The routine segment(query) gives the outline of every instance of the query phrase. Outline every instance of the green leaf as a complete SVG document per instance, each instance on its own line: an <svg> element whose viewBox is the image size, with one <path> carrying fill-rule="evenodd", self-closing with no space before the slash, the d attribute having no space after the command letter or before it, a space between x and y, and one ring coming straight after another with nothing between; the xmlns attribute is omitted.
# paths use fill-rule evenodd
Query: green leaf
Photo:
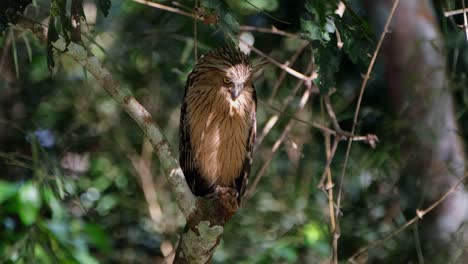
<svg viewBox="0 0 468 264"><path fill-rule="evenodd" d="M61 30L61 36L65 39L67 47L71 40L71 33L72 29L71 20L67 15L67 12L66 8L67 4L67 0L52 0L50 5L50 9L49 13L50 17L48 28L49 27L47 38L47 63L49 70L53 69L55 65L53 57L53 43L59 39L59 36L56 23L60 22L59 26L59 30Z"/></svg>
<svg viewBox="0 0 468 264"><path fill-rule="evenodd" d="M18 189L16 184L14 184L4 181L0 181L0 203L7 200L16 194L16 193Z"/></svg>
<svg viewBox="0 0 468 264"><path fill-rule="evenodd" d="M53 234L54 238L61 242L62 243L64 243L70 240L70 223L68 219L53 219L49 221L47 221L46 226L49 231Z"/></svg>
<svg viewBox="0 0 468 264"><path fill-rule="evenodd" d="M56 197L54 193L50 188L50 187L47 186L43 188L42 192L44 199L46 203L49 207L52 212L53 218L63 218L66 216L66 212L59 200Z"/></svg>
<svg viewBox="0 0 468 264"><path fill-rule="evenodd" d="M311 21L301 19L301 27L304 32L305 30L306 37L312 40L320 40L322 39L322 35L321 30L319 26L315 24Z"/></svg>
<svg viewBox="0 0 468 264"><path fill-rule="evenodd" d="M81 251L75 252L75 258L80 262L78 263L87 264L99 264L99 262L92 256L87 252L83 250L79 250Z"/></svg>
<svg viewBox="0 0 468 264"><path fill-rule="evenodd" d="M327 22L322 27L313 21L301 19L301 27L303 31L303 36L311 40L315 40L319 41L323 44L326 44L331 40L330 33L334 33L336 30L336 28L333 20L329 19L326 19Z"/></svg>
<svg viewBox="0 0 468 264"><path fill-rule="evenodd" d="M55 26L55 17L51 15L49 22L47 37L47 46L46 50L47 56L47 65L50 71L51 70L55 67L55 64L53 56L53 43L59 39L59 36ZM51 8L51 12L52 14L52 10Z"/></svg>
<svg viewBox="0 0 468 264"><path fill-rule="evenodd" d="M273 256L274 255L285 260L289 263L293 263L297 262L298 255L297 253L297 249L288 243L281 242L274 246Z"/></svg>
<svg viewBox="0 0 468 264"><path fill-rule="evenodd" d="M25 36L27 35L21 35L21 36L23 39L24 44L25 44L28 56L29 63L31 64L32 62L32 51L29 39Z"/></svg>
<svg viewBox="0 0 468 264"><path fill-rule="evenodd" d="M201 5L207 14L212 16L219 17L219 20L217 24L221 29L225 35L228 40L236 43L238 42L237 37L239 30L239 24L233 13L231 9L224 1L214 0L201 0Z"/></svg>
<svg viewBox="0 0 468 264"><path fill-rule="evenodd" d="M84 230L87 235L87 240L94 245L102 250L107 251L111 249L109 239L104 229L103 230L100 226L93 224L86 224L84 228Z"/></svg>
<svg viewBox="0 0 468 264"><path fill-rule="evenodd" d="M319 27L324 28L327 23L327 17L328 17L334 14L334 12L337 8L337 1L320 1L308 0L305 5L307 10L313 15L313 20L317 23Z"/></svg>
<svg viewBox="0 0 468 264"><path fill-rule="evenodd" d="M16 41L17 40L13 39L12 44L12 49L14 62L16 77L18 79L20 79L19 70L19 65L17 52Z"/></svg>
<svg viewBox="0 0 468 264"><path fill-rule="evenodd" d="M42 201L40 195L38 188L31 182L28 182L19 188L18 195L18 211L21 221L26 225L30 225L36 221Z"/></svg>
<svg viewBox="0 0 468 264"><path fill-rule="evenodd" d="M314 81L319 87L321 94L325 93L331 88L335 86L336 81L335 75L339 70L340 63L341 59L341 54L337 47L330 42L328 45L314 49L315 58L317 62L317 68L318 78Z"/></svg>
<svg viewBox="0 0 468 264"><path fill-rule="evenodd" d="M303 229L303 233L305 238L306 244L311 245L312 245L318 242L322 237L322 231L321 231L319 223L315 222L310 222L306 224Z"/></svg>
<svg viewBox="0 0 468 264"><path fill-rule="evenodd" d="M362 64L366 65L370 62L371 43L370 39L366 37L366 33L364 28L357 26L352 26L344 24L340 27L340 31L344 45L343 50L348 56L353 63L358 64Z"/></svg>
<svg viewBox="0 0 468 264"><path fill-rule="evenodd" d="M101 214L104 215L106 214L119 203L117 202L119 201L117 196L110 194L108 194L104 196L99 200L96 210Z"/></svg>
<svg viewBox="0 0 468 264"><path fill-rule="evenodd" d="M23 14L24 11L26 7L30 4L31 4L32 0L1 0L0 3L0 33L4 33L3 32L8 25L9 23L14 24L16 24L18 16L18 14Z"/></svg>
<svg viewBox="0 0 468 264"><path fill-rule="evenodd" d="M72 27L71 23L71 19L67 16L67 12L66 8L67 4L67 0L53 0L59 11L58 12L58 16L60 20L61 26L62 38L63 36L67 44L68 45L71 40L70 38Z"/></svg>

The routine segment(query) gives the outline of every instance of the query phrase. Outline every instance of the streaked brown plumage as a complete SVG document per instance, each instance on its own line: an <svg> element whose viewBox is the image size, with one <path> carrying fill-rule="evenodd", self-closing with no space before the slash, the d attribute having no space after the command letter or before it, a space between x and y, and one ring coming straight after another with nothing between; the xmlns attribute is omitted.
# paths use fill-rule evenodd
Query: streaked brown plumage
<svg viewBox="0 0 468 264"><path fill-rule="evenodd" d="M256 132L256 95L252 80L252 76L257 67L253 66L248 57L239 50L225 47L211 51L199 60L194 69L187 78L180 122L180 163L188 184L195 195L202 196L212 192L216 186L229 187L235 188L239 194L239 201L245 189L252 161L252 153Z"/></svg>

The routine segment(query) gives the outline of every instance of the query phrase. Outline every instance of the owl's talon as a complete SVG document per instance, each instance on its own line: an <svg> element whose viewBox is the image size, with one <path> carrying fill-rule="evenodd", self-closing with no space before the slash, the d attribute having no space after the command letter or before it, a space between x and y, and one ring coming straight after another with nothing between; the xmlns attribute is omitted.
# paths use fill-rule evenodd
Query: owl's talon
<svg viewBox="0 0 468 264"><path fill-rule="evenodd" d="M233 188L229 187L216 186L213 194L221 197L224 196L224 197L228 196L232 197L237 198L239 194L237 190Z"/></svg>

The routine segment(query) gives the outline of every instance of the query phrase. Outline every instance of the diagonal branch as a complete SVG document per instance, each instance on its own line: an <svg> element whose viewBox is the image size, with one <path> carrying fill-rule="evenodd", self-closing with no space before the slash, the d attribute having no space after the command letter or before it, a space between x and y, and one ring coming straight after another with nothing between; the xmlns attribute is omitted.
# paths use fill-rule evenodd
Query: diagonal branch
<svg viewBox="0 0 468 264"><path fill-rule="evenodd" d="M161 163L171 190L175 197L179 207L187 220L187 226L181 236L175 258L174 263L208 263L219 243L224 230L224 226L238 208L236 197L231 188L219 188L212 197L195 197L188 186L178 161L174 156L172 149L162 132L149 113L130 93L122 88L120 84L101 63L98 58L89 53L83 46L72 42L68 46L62 37L53 43L53 47L77 62L93 75L96 80L104 89L130 116L139 126L152 145ZM41 40L45 42L46 38L46 27L29 20L25 19L17 26L23 30L30 30Z"/></svg>
<svg viewBox="0 0 468 264"><path fill-rule="evenodd" d="M282 71L275 85L272 89L272 90L269 100L268 98L268 103L270 103L271 104L277 93L282 84L285 79L287 73L286 71ZM304 49L308 46L309 42L304 40L296 51L291 58L287 63L288 65L293 66L296 61L299 57ZM314 62L312 58L310 63Z"/></svg>
<svg viewBox="0 0 468 264"><path fill-rule="evenodd" d="M306 82L307 85L317 78L317 74L315 71L309 76L307 76L293 69L286 64L283 64L270 57L260 50L254 47L248 43L239 38L240 43L241 42L248 47L253 51L267 60L279 68L291 75Z"/></svg>
<svg viewBox="0 0 468 264"><path fill-rule="evenodd" d="M267 33L281 36L293 38L300 38L300 36L296 34L280 30L273 26L270 27L272 28L258 27L247 25L243 25L239 27L240 30L247 31L253 31L263 33Z"/></svg>
<svg viewBox="0 0 468 264"><path fill-rule="evenodd" d="M175 5L182 8L173 7L165 5L158 3L146 0L132 0L132 1L155 8L163 10L187 17L194 18L195 20L204 21L208 23L203 16L191 11L191 10L186 11L188 8L177 2L171 2ZM239 27L240 30L247 31L254 31L263 33L267 33L281 36L293 38L300 38L300 35L280 30L273 26L271 28L257 27L248 25L244 25ZM184 11L181 8L185 9Z"/></svg>
<svg viewBox="0 0 468 264"><path fill-rule="evenodd" d="M196 14L185 11L175 7L168 6L158 3L150 1L144 0L132 0L132 1L149 6L163 10L171 12L188 17L194 18L194 19L203 21L203 18L199 16Z"/></svg>
<svg viewBox="0 0 468 264"><path fill-rule="evenodd" d="M150 141L157 153L163 167L172 190L176 197L177 202L183 214L187 217L193 213L195 205L195 196L191 193L177 159L175 158L172 150L167 140L159 127L154 121L148 111L131 95L122 89L120 83L115 80L107 69L103 67L97 58L88 54L84 47L73 42L68 45L61 39L54 43L54 47L60 50L67 50L66 54L88 70L106 91L130 116L139 126Z"/></svg>

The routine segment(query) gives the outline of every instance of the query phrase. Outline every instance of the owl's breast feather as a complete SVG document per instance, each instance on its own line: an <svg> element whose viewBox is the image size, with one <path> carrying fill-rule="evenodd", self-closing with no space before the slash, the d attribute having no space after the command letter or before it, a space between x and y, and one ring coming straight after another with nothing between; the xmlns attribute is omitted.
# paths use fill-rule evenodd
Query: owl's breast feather
<svg viewBox="0 0 468 264"><path fill-rule="evenodd" d="M211 97L220 100L217 102L204 102L212 107L198 108L194 106L188 105L189 109L194 111L188 120L191 128L191 142L199 168L201 177L211 184L217 184L223 186L233 186L235 179L239 176L242 169L246 155L246 147L249 133L252 123L249 117L249 109L244 108L249 105L247 96L242 95L235 101L230 102L221 96Z"/></svg>

